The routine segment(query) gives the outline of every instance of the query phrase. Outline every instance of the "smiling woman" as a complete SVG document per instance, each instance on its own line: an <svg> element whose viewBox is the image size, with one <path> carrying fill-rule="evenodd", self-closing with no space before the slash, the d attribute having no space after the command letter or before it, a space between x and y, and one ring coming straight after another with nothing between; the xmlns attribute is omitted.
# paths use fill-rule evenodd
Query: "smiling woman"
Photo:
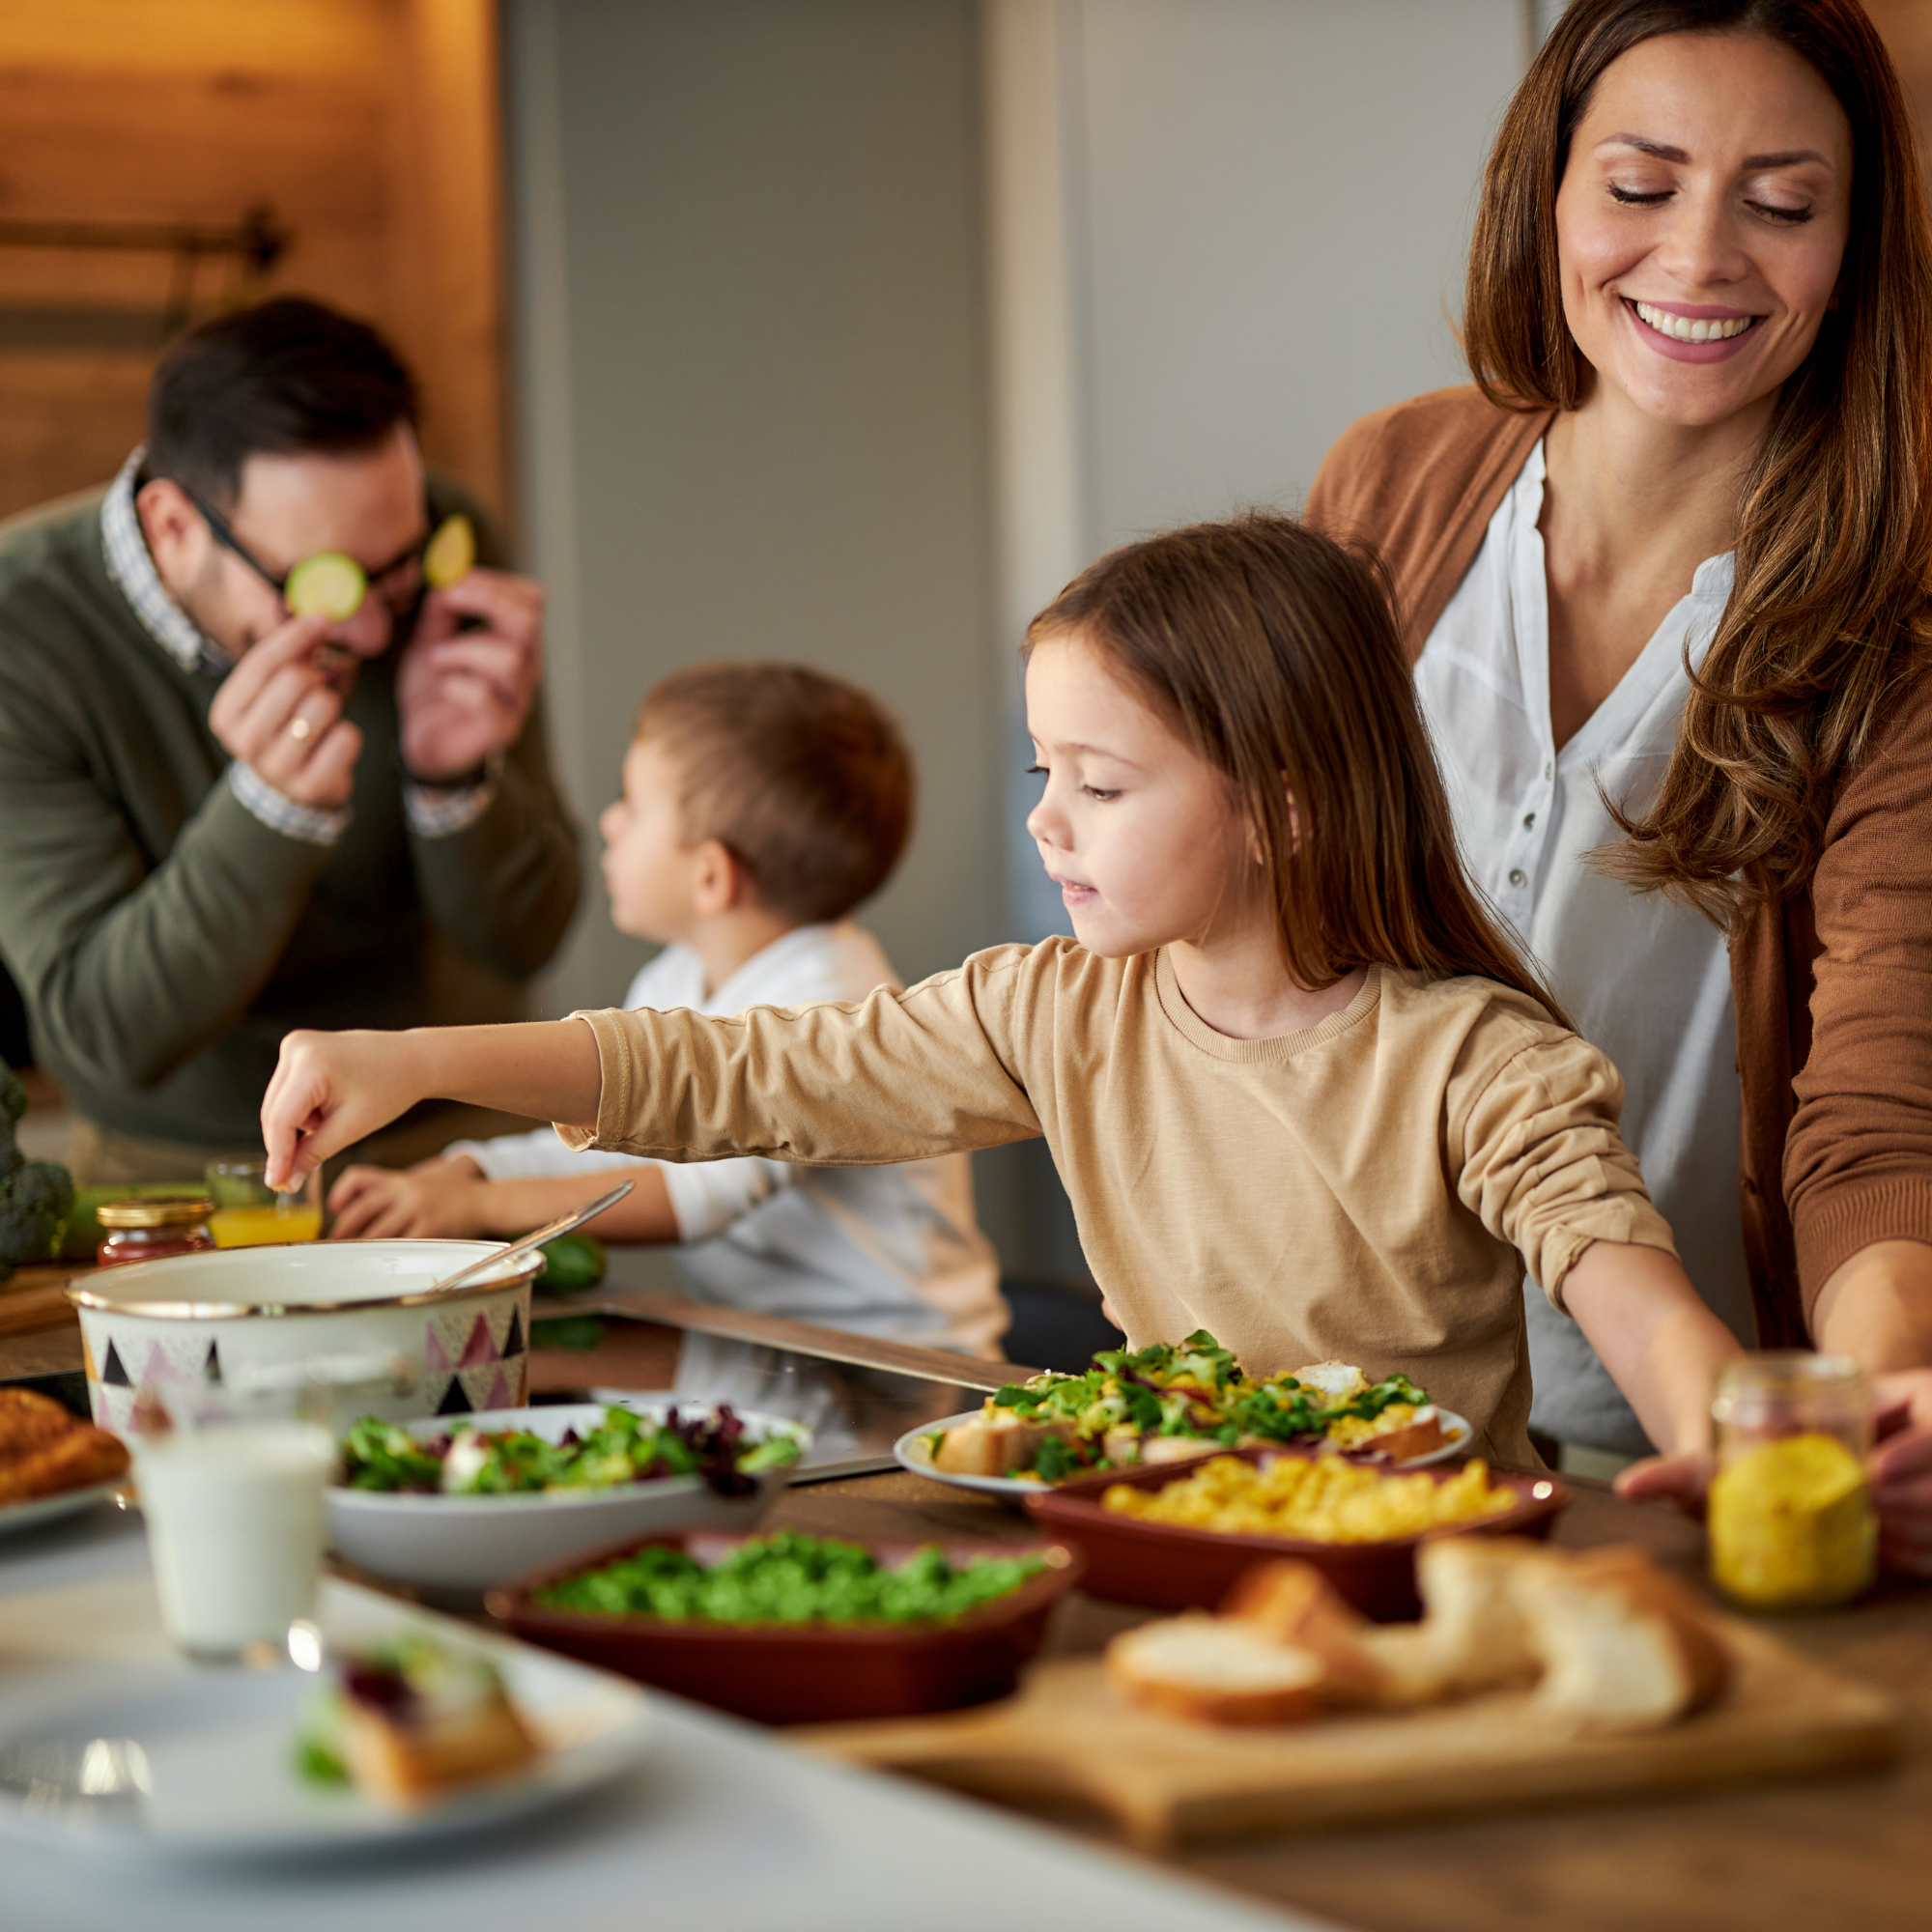
<svg viewBox="0 0 1932 1932"><path fill-rule="evenodd" d="M1376 541L1389 558L1465 854L1582 1026L1625 1072L1624 1128L1707 1300L1747 1339L1833 1348L1886 1372L1895 1432L1876 1463L1893 1561L1932 1568L1932 688L1922 676L1932 565L1932 256L1917 159L1895 75L1856 0L1577 0L1562 16L1506 114L1485 180L1470 266L1464 337L1477 387L1424 397L1353 426L1332 451L1308 504L1311 521ZM1538 1425L1560 1438L1634 1453L1643 1438L1577 1333L1530 1298Z"/></svg>

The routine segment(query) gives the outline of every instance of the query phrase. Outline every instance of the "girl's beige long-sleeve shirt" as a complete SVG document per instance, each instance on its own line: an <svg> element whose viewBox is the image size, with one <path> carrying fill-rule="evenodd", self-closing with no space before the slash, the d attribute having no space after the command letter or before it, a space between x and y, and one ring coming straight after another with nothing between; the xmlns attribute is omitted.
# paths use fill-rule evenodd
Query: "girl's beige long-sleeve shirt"
<svg viewBox="0 0 1932 1932"><path fill-rule="evenodd" d="M1258 1376L1329 1358L1358 1362L1374 1377L1400 1370L1474 1424L1484 1453L1526 1464L1530 1384L1520 1294L1525 1260L1557 1304L1569 1267L1593 1239L1674 1249L1616 1127L1622 1084L1611 1063L1523 997L1490 981L1373 968L1350 1006L1305 1032L1253 1041L1219 1035L1188 1009L1165 953L1109 961L1058 939L993 949L906 990L882 989L862 1004L753 1009L730 1018L647 1010L582 1013L597 1037L603 1082L595 1132L559 1127L567 1144L685 1161L746 1153L824 1165L896 1162L1044 1135L1073 1205L1085 1254L1135 1347L1207 1327Z"/></svg>

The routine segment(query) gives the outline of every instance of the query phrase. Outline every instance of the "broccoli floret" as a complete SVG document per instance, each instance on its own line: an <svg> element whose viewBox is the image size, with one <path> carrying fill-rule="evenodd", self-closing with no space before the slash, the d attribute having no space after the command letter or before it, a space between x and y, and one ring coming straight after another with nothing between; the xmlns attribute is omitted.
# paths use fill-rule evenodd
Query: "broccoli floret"
<svg viewBox="0 0 1932 1932"><path fill-rule="evenodd" d="M56 1253L74 1200L74 1186L66 1169L52 1163L27 1160L0 1181L0 1260L10 1264L51 1260Z"/></svg>
<svg viewBox="0 0 1932 1932"><path fill-rule="evenodd" d="M28 1105L28 1098L25 1088L11 1068L0 1063L0 1109L15 1123L23 1117Z"/></svg>

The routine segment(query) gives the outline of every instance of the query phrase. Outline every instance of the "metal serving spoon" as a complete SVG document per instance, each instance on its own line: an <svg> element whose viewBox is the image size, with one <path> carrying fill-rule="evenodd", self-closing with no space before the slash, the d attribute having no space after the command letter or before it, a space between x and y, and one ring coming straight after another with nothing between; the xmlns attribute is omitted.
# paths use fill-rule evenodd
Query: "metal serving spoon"
<svg viewBox="0 0 1932 1932"><path fill-rule="evenodd" d="M605 1194L522 1238L507 1248L479 1259L433 1284L427 1293L440 1293L494 1270L512 1259L576 1229L616 1204L633 1190L635 1182L627 1179Z"/></svg>

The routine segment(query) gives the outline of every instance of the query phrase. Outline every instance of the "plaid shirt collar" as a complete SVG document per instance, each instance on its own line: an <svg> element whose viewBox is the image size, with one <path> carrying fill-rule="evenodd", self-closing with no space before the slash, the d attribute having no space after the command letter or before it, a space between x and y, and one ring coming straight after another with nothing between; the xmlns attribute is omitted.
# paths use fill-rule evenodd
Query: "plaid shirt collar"
<svg viewBox="0 0 1932 1932"><path fill-rule="evenodd" d="M159 578L147 545L134 505L135 484L145 453L145 445L136 447L124 464L101 503L100 520L104 555L108 573L149 633L185 671L205 670L225 676L234 660L200 629L171 597Z"/></svg>

